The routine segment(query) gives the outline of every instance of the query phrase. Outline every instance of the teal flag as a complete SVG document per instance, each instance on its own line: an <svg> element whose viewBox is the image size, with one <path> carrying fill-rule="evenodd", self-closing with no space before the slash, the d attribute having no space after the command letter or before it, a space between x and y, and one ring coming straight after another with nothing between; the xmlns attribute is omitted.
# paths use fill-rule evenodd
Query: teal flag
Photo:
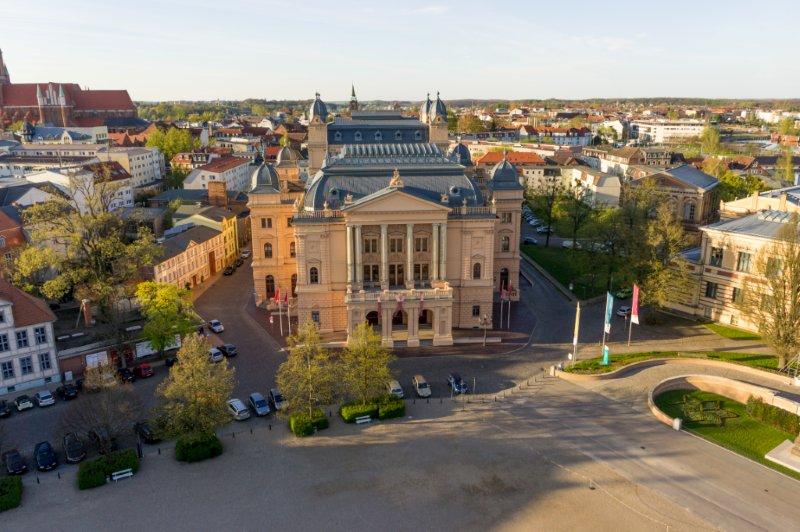
<svg viewBox="0 0 800 532"><path fill-rule="evenodd" d="M609 292L607 292L607 296L605 314L604 330L606 334L610 334L612 315L613 317L613 305L614 299L613 295Z"/></svg>

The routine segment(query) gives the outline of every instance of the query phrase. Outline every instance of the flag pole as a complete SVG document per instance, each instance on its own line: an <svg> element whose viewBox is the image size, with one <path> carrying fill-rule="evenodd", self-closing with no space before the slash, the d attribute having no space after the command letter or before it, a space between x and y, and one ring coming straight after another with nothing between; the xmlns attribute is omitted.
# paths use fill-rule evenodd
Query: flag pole
<svg viewBox="0 0 800 532"><path fill-rule="evenodd" d="M282 318L282 314L281 301L279 296L278 301L278 311L279 315L280 331L281 336L285 335L284 334L283 329Z"/></svg>
<svg viewBox="0 0 800 532"><path fill-rule="evenodd" d="M631 318L629 325L629 331L627 345L629 347L631 343L631 339L632 331L633 320Z"/></svg>
<svg viewBox="0 0 800 532"><path fill-rule="evenodd" d="M573 365L577 360L577 351L579 331L580 309L580 302L578 301L577 303L575 320L573 340Z"/></svg>
<svg viewBox="0 0 800 532"><path fill-rule="evenodd" d="M292 334L291 330L290 313L290 307L288 295L287 296L287 312L286 310L287 316L288 333L290 337Z"/></svg>

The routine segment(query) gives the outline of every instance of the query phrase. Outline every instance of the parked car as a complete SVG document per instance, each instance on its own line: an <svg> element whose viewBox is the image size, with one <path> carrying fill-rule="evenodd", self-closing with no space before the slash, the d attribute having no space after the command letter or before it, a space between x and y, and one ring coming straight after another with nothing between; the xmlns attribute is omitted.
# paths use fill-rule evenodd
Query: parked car
<svg viewBox="0 0 800 532"><path fill-rule="evenodd" d="M3 462L9 475L19 475L25 473L28 468L25 460L17 449L11 449L2 454L2 458Z"/></svg>
<svg viewBox="0 0 800 532"><path fill-rule="evenodd" d="M227 266L223 271L223 275L228 276L232 275L234 272L235 271L233 267L231 266Z"/></svg>
<svg viewBox="0 0 800 532"><path fill-rule="evenodd" d="M12 410L10 406L7 402L6 400L0 400L0 418L5 418L10 416L12 412Z"/></svg>
<svg viewBox="0 0 800 532"><path fill-rule="evenodd" d="M227 343L217 346L217 347L222 353L225 357L234 357L238 354L238 350L234 344Z"/></svg>
<svg viewBox="0 0 800 532"><path fill-rule="evenodd" d="M34 404L30 397L24 394L15 398L14 403L16 407L17 411L22 411L28 409L33 408Z"/></svg>
<svg viewBox="0 0 800 532"><path fill-rule="evenodd" d="M73 432L69 432L62 437L62 446L64 453L66 462L72 464L81 462L86 456L86 448L84 442Z"/></svg>
<svg viewBox="0 0 800 532"><path fill-rule="evenodd" d="M269 392L269 402L274 410L277 411L281 410L283 407L284 399L280 391L276 388L272 388Z"/></svg>
<svg viewBox="0 0 800 532"><path fill-rule="evenodd" d="M208 327L215 333L220 333L224 331L224 327L219 320L213 319L208 322Z"/></svg>
<svg viewBox="0 0 800 532"><path fill-rule="evenodd" d="M222 352L216 347L211 347L209 350L210 361L216 363L224 361L224 356Z"/></svg>
<svg viewBox="0 0 800 532"><path fill-rule="evenodd" d="M133 372L128 368L119 368L118 373L120 380L124 383L131 383L135 381L135 376Z"/></svg>
<svg viewBox="0 0 800 532"><path fill-rule="evenodd" d="M205 335L205 328L204 324L201 324L197 326L197 334L203 336Z"/></svg>
<svg viewBox="0 0 800 532"><path fill-rule="evenodd" d="M143 420L138 422L134 424L134 431L141 440L148 444L152 444L160 442L162 440L155 431L147 420Z"/></svg>
<svg viewBox="0 0 800 532"><path fill-rule="evenodd" d="M468 393L469 391L468 386L458 373L452 371L448 376L447 380L448 386L452 389L453 393L457 394Z"/></svg>
<svg viewBox="0 0 800 532"><path fill-rule="evenodd" d="M428 383L425 378L421 375L417 374L412 379L412 384L416 394L422 398L431 397L431 389Z"/></svg>
<svg viewBox="0 0 800 532"><path fill-rule="evenodd" d="M249 398L249 402L250 406L253 410L257 416L265 416L270 413L270 409L267 401L261 393L255 392L250 394Z"/></svg>
<svg viewBox="0 0 800 532"><path fill-rule="evenodd" d="M41 407L51 406L55 404L55 399L49 390L39 390L34 396L34 400L37 405Z"/></svg>
<svg viewBox="0 0 800 532"><path fill-rule="evenodd" d="M546 226L541 226L536 229L537 234L551 234L552 230Z"/></svg>
<svg viewBox="0 0 800 532"><path fill-rule="evenodd" d="M581 243L577 241L575 241L571 239L565 239L564 241L563 239L561 246L566 249L582 249Z"/></svg>
<svg viewBox="0 0 800 532"><path fill-rule="evenodd" d="M404 398L404 393L403 389L400 384L397 380L390 380L387 386L389 394L393 395L399 398Z"/></svg>
<svg viewBox="0 0 800 532"><path fill-rule="evenodd" d="M246 249L241 252L241 257L242 259L246 259L250 257L251 253L251 251Z"/></svg>
<svg viewBox="0 0 800 532"><path fill-rule="evenodd" d="M631 312L631 307L626 305L619 307L616 312L617 316L623 317L627 317L630 316Z"/></svg>
<svg viewBox="0 0 800 532"><path fill-rule="evenodd" d="M523 240L523 244L528 245L538 245L538 241L536 238L530 237L524 237Z"/></svg>
<svg viewBox="0 0 800 532"><path fill-rule="evenodd" d="M34 450L34 461L38 470L41 471L48 471L54 469L58 466L58 461L55 453L50 443L44 440L43 442L37 443Z"/></svg>
<svg viewBox="0 0 800 532"><path fill-rule="evenodd" d="M237 269L239 267L243 264L244 260L240 257L236 259L234 265Z"/></svg>
<svg viewBox="0 0 800 532"><path fill-rule="evenodd" d="M141 363L143 364L138 365L134 370L135 375L140 378L146 378L154 376L154 371L151 365L146 363Z"/></svg>
<svg viewBox="0 0 800 532"><path fill-rule="evenodd" d="M249 410L243 402L240 399L234 398L227 401L227 405L229 412L234 419L238 421L243 421L249 419L251 415Z"/></svg>
<svg viewBox="0 0 800 532"><path fill-rule="evenodd" d="M633 290L630 288L622 288L617 291L614 295L615 298L619 300L624 300L630 298L632 295Z"/></svg>
<svg viewBox="0 0 800 532"><path fill-rule="evenodd" d="M96 428L89 431L88 434L89 438L101 454L114 451L118 449L118 444L116 438L110 434L106 429L100 428Z"/></svg>
<svg viewBox="0 0 800 532"><path fill-rule="evenodd" d="M71 400L77 398L78 394L78 389L76 385L71 383L67 383L60 386L56 389L56 394L60 399L65 400Z"/></svg>

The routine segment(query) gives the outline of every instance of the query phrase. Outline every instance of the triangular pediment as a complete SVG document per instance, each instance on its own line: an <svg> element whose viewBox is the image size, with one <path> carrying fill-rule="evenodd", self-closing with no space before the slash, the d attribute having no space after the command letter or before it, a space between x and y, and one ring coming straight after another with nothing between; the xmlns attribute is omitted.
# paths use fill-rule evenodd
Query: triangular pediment
<svg viewBox="0 0 800 532"><path fill-rule="evenodd" d="M665 173L656 173L642 179L650 179L656 187L668 187L689 190L696 190L697 187L689 184L670 175Z"/></svg>
<svg viewBox="0 0 800 532"><path fill-rule="evenodd" d="M343 210L353 213L372 213L429 211L440 211L449 212L451 208L446 205L428 200L405 192L400 188L393 189L383 189L375 193L365 197L354 203L343 208Z"/></svg>

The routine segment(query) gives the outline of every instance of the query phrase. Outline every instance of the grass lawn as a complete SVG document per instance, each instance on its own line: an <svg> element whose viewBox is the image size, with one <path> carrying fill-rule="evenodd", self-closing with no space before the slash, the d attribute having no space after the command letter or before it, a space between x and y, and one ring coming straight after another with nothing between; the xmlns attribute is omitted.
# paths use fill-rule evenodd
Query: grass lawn
<svg viewBox="0 0 800 532"><path fill-rule="evenodd" d="M716 323L707 323L703 325L713 332L728 339L737 340L759 340L762 338L756 333Z"/></svg>
<svg viewBox="0 0 800 532"><path fill-rule="evenodd" d="M766 354L761 354L730 352L700 351L692 352L663 351L651 351L653 352L634 353L611 355L609 365L601 365L601 357L582 360L565 368L567 372L583 374L598 374L610 372L632 363L655 358L698 358L718 360L740 364L764 370L777 371L777 357Z"/></svg>
<svg viewBox="0 0 800 532"><path fill-rule="evenodd" d="M685 418L682 404L684 395L704 401L722 401L722 408L738 417L726 418L724 427L707 422L684 419L683 426L686 430L753 460L794 478L800 480L800 473L785 468L766 459L764 455L786 440L793 440L795 436L750 417L746 411L745 405L724 397L712 393L695 390L674 390L663 393L655 398L656 405L669 416Z"/></svg>
<svg viewBox="0 0 800 532"><path fill-rule="evenodd" d="M538 239L542 245L521 245L522 252L537 263L565 287L569 289L569 283L573 283L573 293L580 298L585 299L594 297L605 293L605 276L597 275L593 283L587 275L589 261L585 259L585 252L580 250L572 250L554 246L544 247L544 235L539 235ZM621 281L615 279L613 285L618 288Z"/></svg>

